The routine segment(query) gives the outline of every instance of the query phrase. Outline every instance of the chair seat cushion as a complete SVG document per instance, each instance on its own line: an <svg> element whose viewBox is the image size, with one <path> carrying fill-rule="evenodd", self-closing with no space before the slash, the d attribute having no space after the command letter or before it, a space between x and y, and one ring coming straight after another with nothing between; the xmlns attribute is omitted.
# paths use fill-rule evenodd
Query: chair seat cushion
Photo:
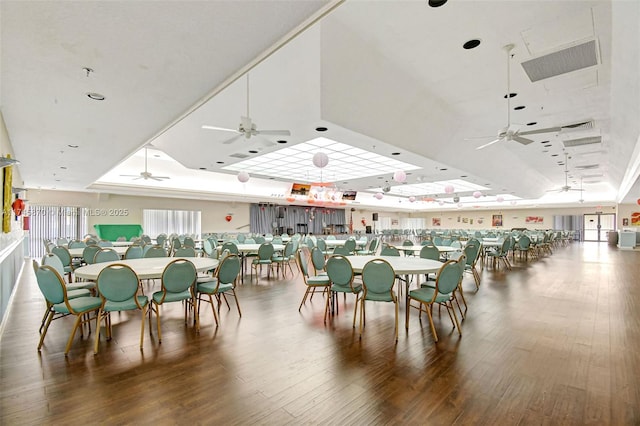
<svg viewBox="0 0 640 426"><path fill-rule="evenodd" d="M72 289L67 288L67 298L70 299L74 299L80 297L90 296L90 290L82 288Z"/></svg>
<svg viewBox="0 0 640 426"><path fill-rule="evenodd" d="M119 302L111 301L106 301L103 310L107 312L116 311L135 310L139 308L132 297L131 299L124 301ZM139 304L142 308L148 304L148 296L136 296Z"/></svg>
<svg viewBox="0 0 640 426"><path fill-rule="evenodd" d="M203 283L199 283L197 286L197 291L200 293L212 294L216 292L217 280L216 278L211 279L213 280ZM217 293L222 293L233 289L233 283L222 283L218 288Z"/></svg>
<svg viewBox="0 0 640 426"><path fill-rule="evenodd" d="M102 298L97 297L84 296L86 297L79 297L69 300L69 304L75 312L86 312L98 309L102 303ZM54 305L54 311L61 313L71 313L64 302Z"/></svg>
<svg viewBox="0 0 640 426"><path fill-rule="evenodd" d="M334 283L331 287L331 291L336 292L348 293L352 293L356 294L360 292L363 286L354 284L353 289L348 285L338 285Z"/></svg>
<svg viewBox="0 0 640 426"><path fill-rule="evenodd" d="M328 276L312 276L307 279L307 285L314 286L325 286L330 284L330 280L329 280Z"/></svg>
<svg viewBox="0 0 640 426"><path fill-rule="evenodd" d="M78 282L67 284L66 285L67 292L68 292L81 289L86 289L88 290L93 289L96 287L96 283L92 281L88 281L86 282Z"/></svg>
<svg viewBox="0 0 640 426"><path fill-rule="evenodd" d="M410 291L409 296L413 299L423 302L431 302L434 296L435 288L431 287L422 287L419 289ZM437 303L448 301L451 295L447 294L438 293L434 301Z"/></svg>
<svg viewBox="0 0 640 426"><path fill-rule="evenodd" d="M386 302L392 302L394 301L390 293L379 293L367 292L365 298L365 300L377 301Z"/></svg>
<svg viewBox="0 0 640 426"><path fill-rule="evenodd" d="M172 302L184 300L191 298L191 294L189 290L184 290L186 291L175 293L167 293L165 299L164 297L164 302ZM160 304L163 297L163 291L158 291L153 294L153 301Z"/></svg>
<svg viewBox="0 0 640 426"><path fill-rule="evenodd" d="M271 264L272 262L272 260L270 259L266 259L262 260L255 258L252 262L252 264L256 265L257 264Z"/></svg>

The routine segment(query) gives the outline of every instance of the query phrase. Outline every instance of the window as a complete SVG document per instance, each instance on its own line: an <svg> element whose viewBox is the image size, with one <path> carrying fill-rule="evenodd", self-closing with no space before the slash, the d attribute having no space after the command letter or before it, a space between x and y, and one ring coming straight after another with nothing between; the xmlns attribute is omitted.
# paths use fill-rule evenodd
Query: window
<svg viewBox="0 0 640 426"><path fill-rule="evenodd" d="M45 254L44 240L49 240L55 244L58 238L65 238L68 240L83 238L88 232L87 227L87 208L63 206L28 206L25 215L30 217L30 229L29 234L30 256L38 258Z"/></svg>
<svg viewBox="0 0 640 426"><path fill-rule="evenodd" d="M155 237L162 233L168 234L191 235L199 236L201 233L201 211L162 210L148 209L143 209L143 230L148 236Z"/></svg>

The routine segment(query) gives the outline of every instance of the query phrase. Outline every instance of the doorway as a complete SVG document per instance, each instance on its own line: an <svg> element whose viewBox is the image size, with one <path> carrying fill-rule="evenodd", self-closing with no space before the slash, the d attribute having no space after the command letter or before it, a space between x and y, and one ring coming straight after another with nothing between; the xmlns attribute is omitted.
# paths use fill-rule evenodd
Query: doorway
<svg viewBox="0 0 640 426"><path fill-rule="evenodd" d="M611 213L605 214L584 214L584 241L606 242L608 237L608 233L615 231L615 214Z"/></svg>

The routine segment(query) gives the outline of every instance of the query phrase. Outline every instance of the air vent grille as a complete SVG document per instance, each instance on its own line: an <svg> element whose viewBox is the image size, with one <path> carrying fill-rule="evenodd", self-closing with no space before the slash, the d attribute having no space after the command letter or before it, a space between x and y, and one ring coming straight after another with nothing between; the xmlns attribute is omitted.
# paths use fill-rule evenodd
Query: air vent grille
<svg viewBox="0 0 640 426"><path fill-rule="evenodd" d="M248 154L236 153L235 154L231 154L230 157L241 159L244 159L249 157L249 155Z"/></svg>
<svg viewBox="0 0 640 426"><path fill-rule="evenodd" d="M593 137L587 137L568 140L563 140L563 143L566 148L588 145L593 144L598 144L602 142L601 136L595 136Z"/></svg>
<svg viewBox="0 0 640 426"><path fill-rule="evenodd" d="M591 164L589 165L585 165L575 166L575 169L584 170L588 170L597 169L599 166L599 164Z"/></svg>
<svg viewBox="0 0 640 426"><path fill-rule="evenodd" d="M587 42L536 58L526 61L521 64L531 81L534 82L570 72L593 66L598 64L597 45L595 39Z"/></svg>
<svg viewBox="0 0 640 426"><path fill-rule="evenodd" d="M560 126L562 130L585 130L594 128L594 124L593 120L588 120Z"/></svg>

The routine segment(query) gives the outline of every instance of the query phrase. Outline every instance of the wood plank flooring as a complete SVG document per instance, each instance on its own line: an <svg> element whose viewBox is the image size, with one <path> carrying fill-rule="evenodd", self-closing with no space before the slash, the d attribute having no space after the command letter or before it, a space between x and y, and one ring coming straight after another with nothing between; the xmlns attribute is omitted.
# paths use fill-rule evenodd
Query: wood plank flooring
<svg viewBox="0 0 640 426"><path fill-rule="evenodd" d="M194 424L401 424L640 424L640 253L623 251L599 243L577 243L555 249L553 255L527 262L516 260L512 271L483 269L481 287L477 293L470 273L463 280L470 311L462 324L462 338L453 329L445 311L433 313L441 342L434 344L425 315L421 322L413 309L408 334L404 330L404 305L400 309L400 334L398 344L393 343L393 304L368 303L367 324L361 341L352 326L353 297L340 298L340 312L328 325L323 323L324 298L318 294L298 312L304 286L299 275L292 279L247 280L238 290L243 315L240 319L234 307L221 309L221 326L216 330L209 306L203 307L200 335L183 323L181 305L167 306L162 311L163 344L158 344L154 316L152 337L146 330L143 352L138 349L139 313L125 313L113 317L114 340L101 340L99 355L93 356L92 339L76 337L67 359L63 352L72 324L70 317L53 322L41 353L36 350L39 324L45 306L30 266L25 267L0 343L0 424Z"/></svg>

